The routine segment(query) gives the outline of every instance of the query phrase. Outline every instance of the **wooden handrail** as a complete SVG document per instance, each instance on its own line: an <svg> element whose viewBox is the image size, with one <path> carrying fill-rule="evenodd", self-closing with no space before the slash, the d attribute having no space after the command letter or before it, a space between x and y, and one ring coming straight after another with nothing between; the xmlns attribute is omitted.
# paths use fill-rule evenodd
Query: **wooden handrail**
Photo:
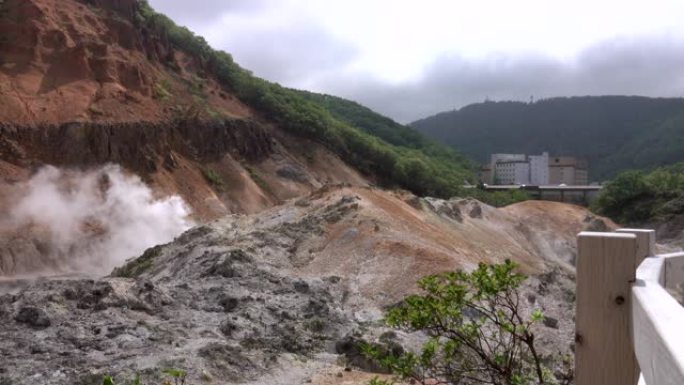
<svg viewBox="0 0 684 385"><path fill-rule="evenodd" d="M665 289L684 283L684 252L655 256L655 232L651 230L622 229L614 233L599 233L583 232L578 235L576 345L576 385L636 385L641 370L642 376L640 383L648 385L684 385L684 308Z"/></svg>
<svg viewBox="0 0 684 385"><path fill-rule="evenodd" d="M637 385L639 371L630 336L631 332L630 314L631 304L630 288L636 277L637 243L637 235L628 233L607 233L583 232L578 235L578 250L576 282L576 317L575 372L577 385Z"/></svg>
<svg viewBox="0 0 684 385"><path fill-rule="evenodd" d="M664 385L668 384L677 385L684 384L684 309L665 289L667 278L666 267L670 258L675 258L679 261L684 262L684 252L679 255L671 257L657 256L644 260L637 270L637 280L632 288L632 300L633 340L636 354L646 385Z"/></svg>

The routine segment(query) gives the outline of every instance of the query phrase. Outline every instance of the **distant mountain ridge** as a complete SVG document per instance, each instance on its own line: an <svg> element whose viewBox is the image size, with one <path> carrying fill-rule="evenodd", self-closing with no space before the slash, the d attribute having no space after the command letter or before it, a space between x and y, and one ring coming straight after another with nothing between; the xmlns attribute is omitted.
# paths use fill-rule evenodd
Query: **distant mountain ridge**
<svg viewBox="0 0 684 385"><path fill-rule="evenodd" d="M582 97L562 97L541 100L533 103L507 101L477 103L453 111L445 112L411 123L412 127L431 138L451 147L478 162L486 161L490 153L507 152L532 154L547 151L552 155L567 155L585 158L589 163L589 178L595 182L613 177L617 172L629 169L647 169L675 163L684 160L684 98L653 98L634 96L587 96Z"/></svg>

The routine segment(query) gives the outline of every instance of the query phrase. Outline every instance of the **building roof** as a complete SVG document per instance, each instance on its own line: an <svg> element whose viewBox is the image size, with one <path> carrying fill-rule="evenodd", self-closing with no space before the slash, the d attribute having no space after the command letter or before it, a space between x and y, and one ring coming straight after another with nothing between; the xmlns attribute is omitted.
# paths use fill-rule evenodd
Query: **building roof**
<svg viewBox="0 0 684 385"><path fill-rule="evenodd" d="M549 167L573 167L583 169L587 169L587 164L586 160L573 157L565 156L555 156L549 158Z"/></svg>
<svg viewBox="0 0 684 385"><path fill-rule="evenodd" d="M529 162L525 160L526 161L520 160L507 160L505 161L501 160L503 161L498 161L497 160L496 165L503 164L507 164L524 163L529 163Z"/></svg>

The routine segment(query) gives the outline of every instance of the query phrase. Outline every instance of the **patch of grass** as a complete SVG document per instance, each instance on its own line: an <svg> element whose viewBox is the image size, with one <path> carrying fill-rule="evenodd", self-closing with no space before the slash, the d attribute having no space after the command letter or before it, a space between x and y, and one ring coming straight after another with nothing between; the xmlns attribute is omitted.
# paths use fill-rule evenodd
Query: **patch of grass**
<svg viewBox="0 0 684 385"><path fill-rule="evenodd" d="M96 106L95 105L91 105L88 107L88 111L93 115L97 115L100 116L104 115L104 112Z"/></svg>
<svg viewBox="0 0 684 385"><path fill-rule="evenodd" d="M318 333L322 332L325 328L327 323L323 320L319 318L315 318L305 323L305 328L313 332Z"/></svg>
<svg viewBox="0 0 684 385"><path fill-rule="evenodd" d="M166 100L170 99L173 95L169 90L170 86L167 80L164 79L154 84L154 93L153 97L158 100Z"/></svg>
<svg viewBox="0 0 684 385"><path fill-rule="evenodd" d="M220 121L225 120L226 116L225 112L217 110L208 105L205 109L206 112L212 120L216 121Z"/></svg>
<svg viewBox="0 0 684 385"><path fill-rule="evenodd" d="M197 95L203 98L203 100L206 96L204 92L205 80L195 75L193 75L192 79L189 83L190 87L190 92L195 95Z"/></svg>
<svg viewBox="0 0 684 385"><path fill-rule="evenodd" d="M207 168L203 168L202 173L204 177L213 187L219 189L217 190L223 191L226 186L225 182L219 173L212 169Z"/></svg>
<svg viewBox="0 0 684 385"><path fill-rule="evenodd" d="M270 187L266 182L260 175L258 172L251 167L247 165L244 166L248 172L252 180L264 191L270 194L272 194L271 188Z"/></svg>
<svg viewBox="0 0 684 385"><path fill-rule="evenodd" d="M146 250L143 255L125 264L124 266L117 268L113 271L112 276L118 277L133 278L137 277L152 267L154 259L161 255L162 247L160 246L155 246Z"/></svg>
<svg viewBox="0 0 684 385"><path fill-rule="evenodd" d="M184 385L186 381L187 373L185 370L173 368L169 368L161 371L161 373L166 375L173 379L173 385ZM111 376L107 375L102 378L102 385L116 385L115 379ZM123 384L138 385L143 385L142 380L140 374L136 374L132 382L126 382ZM161 385L171 385L170 380L165 380Z"/></svg>
<svg viewBox="0 0 684 385"><path fill-rule="evenodd" d="M177 385L184 385L186 379L187 373L185 370L173 368L169 368L162 371L163 373L168 375L172 378L174 379L174 384Z"/></svg>

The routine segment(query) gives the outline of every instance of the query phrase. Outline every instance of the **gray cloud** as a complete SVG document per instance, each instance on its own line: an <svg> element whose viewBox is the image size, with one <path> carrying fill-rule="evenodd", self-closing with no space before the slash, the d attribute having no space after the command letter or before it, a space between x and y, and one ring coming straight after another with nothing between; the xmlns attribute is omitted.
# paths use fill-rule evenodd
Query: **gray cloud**
<svg viewBox="0 0 684 385"><path fill-rule="evenodd" d="M203 0L199 1L177 0L148 0L154 8L164 13L178 23L182 25L186 25L190 27L214 22L227 13L238 14L245 14L257 12L268 5L269 0Z"/></svg>
<svg viewBox="0 0 684 385"><path fill-rule="evenodd" d="M333 94L353 99L401 122L407 122L483 100L525 100L561 96L619 94L654 96L682 96L684 88L684 41L665 36L615 39L592 46L567 61L539 55L497 55L478 60L468 60L456 54L438 57L423 70L422 77L400 84L383 82L376 75L348 69L360 54L356 46L333 36L317 20L298 14L284 19L286 24L249 23L213 37L215 47L231 53L237 62L257 75L285 85ZM152 4L179 22L199 31L210 30L209 26L220 26L219 20L222 15L237 15L247 21L275 8L276 0L202 0L201 5L184 0L151 0Z"/></svg>
<svg viewBox="0 0 684 385"><path fill-rule="evenodd" d="M212 38L213 47L230 53L240 65L261 77L291 86L306 87L314 83L316 78L324 76L354 60L358 52L354 46L336 38L315 21L301 14L285 23L266 24L258 18L266 14L267 10L277 8L283 0L199 0L195 1L179 0L150 0L151 5L166 14L179 24L184 25L199 33L218 29L222 32ZM227 15L240 17L244 21L255 21L240 27L230 26L221 29L220 18Z"/></svg>
<svg viewBox="0 0 684 385"><path fill-rule="evenodd" d="M355 58L358 52L353 46L337 39L315 24L294 24L286 27L260 29L236 36L226 36L220 47L233 55L236 61L242 66L252 71L258 76L288 85L301 86L310 84L318 77L332 72L340 73L332 69L341 69Z"/></svg>
<svg viewBox="0 0 684 385"><path fill-rule="evenodd" d="M330 76L317 87L322 91L353 99L401 122L409 122L442 111L458 108L468 104L485 100L524 100L563 96L619 94L653 96L684 96L684 42L653 38L649 39L621 39L602 43L585 50L572 61L565 62L543 56L526 56L522 57L498 56L479 61L470 61L457 56L441 57L425 70L422 77L414 82L396 85L384 83L370 76L359 76L353 79Z"/></svg>

